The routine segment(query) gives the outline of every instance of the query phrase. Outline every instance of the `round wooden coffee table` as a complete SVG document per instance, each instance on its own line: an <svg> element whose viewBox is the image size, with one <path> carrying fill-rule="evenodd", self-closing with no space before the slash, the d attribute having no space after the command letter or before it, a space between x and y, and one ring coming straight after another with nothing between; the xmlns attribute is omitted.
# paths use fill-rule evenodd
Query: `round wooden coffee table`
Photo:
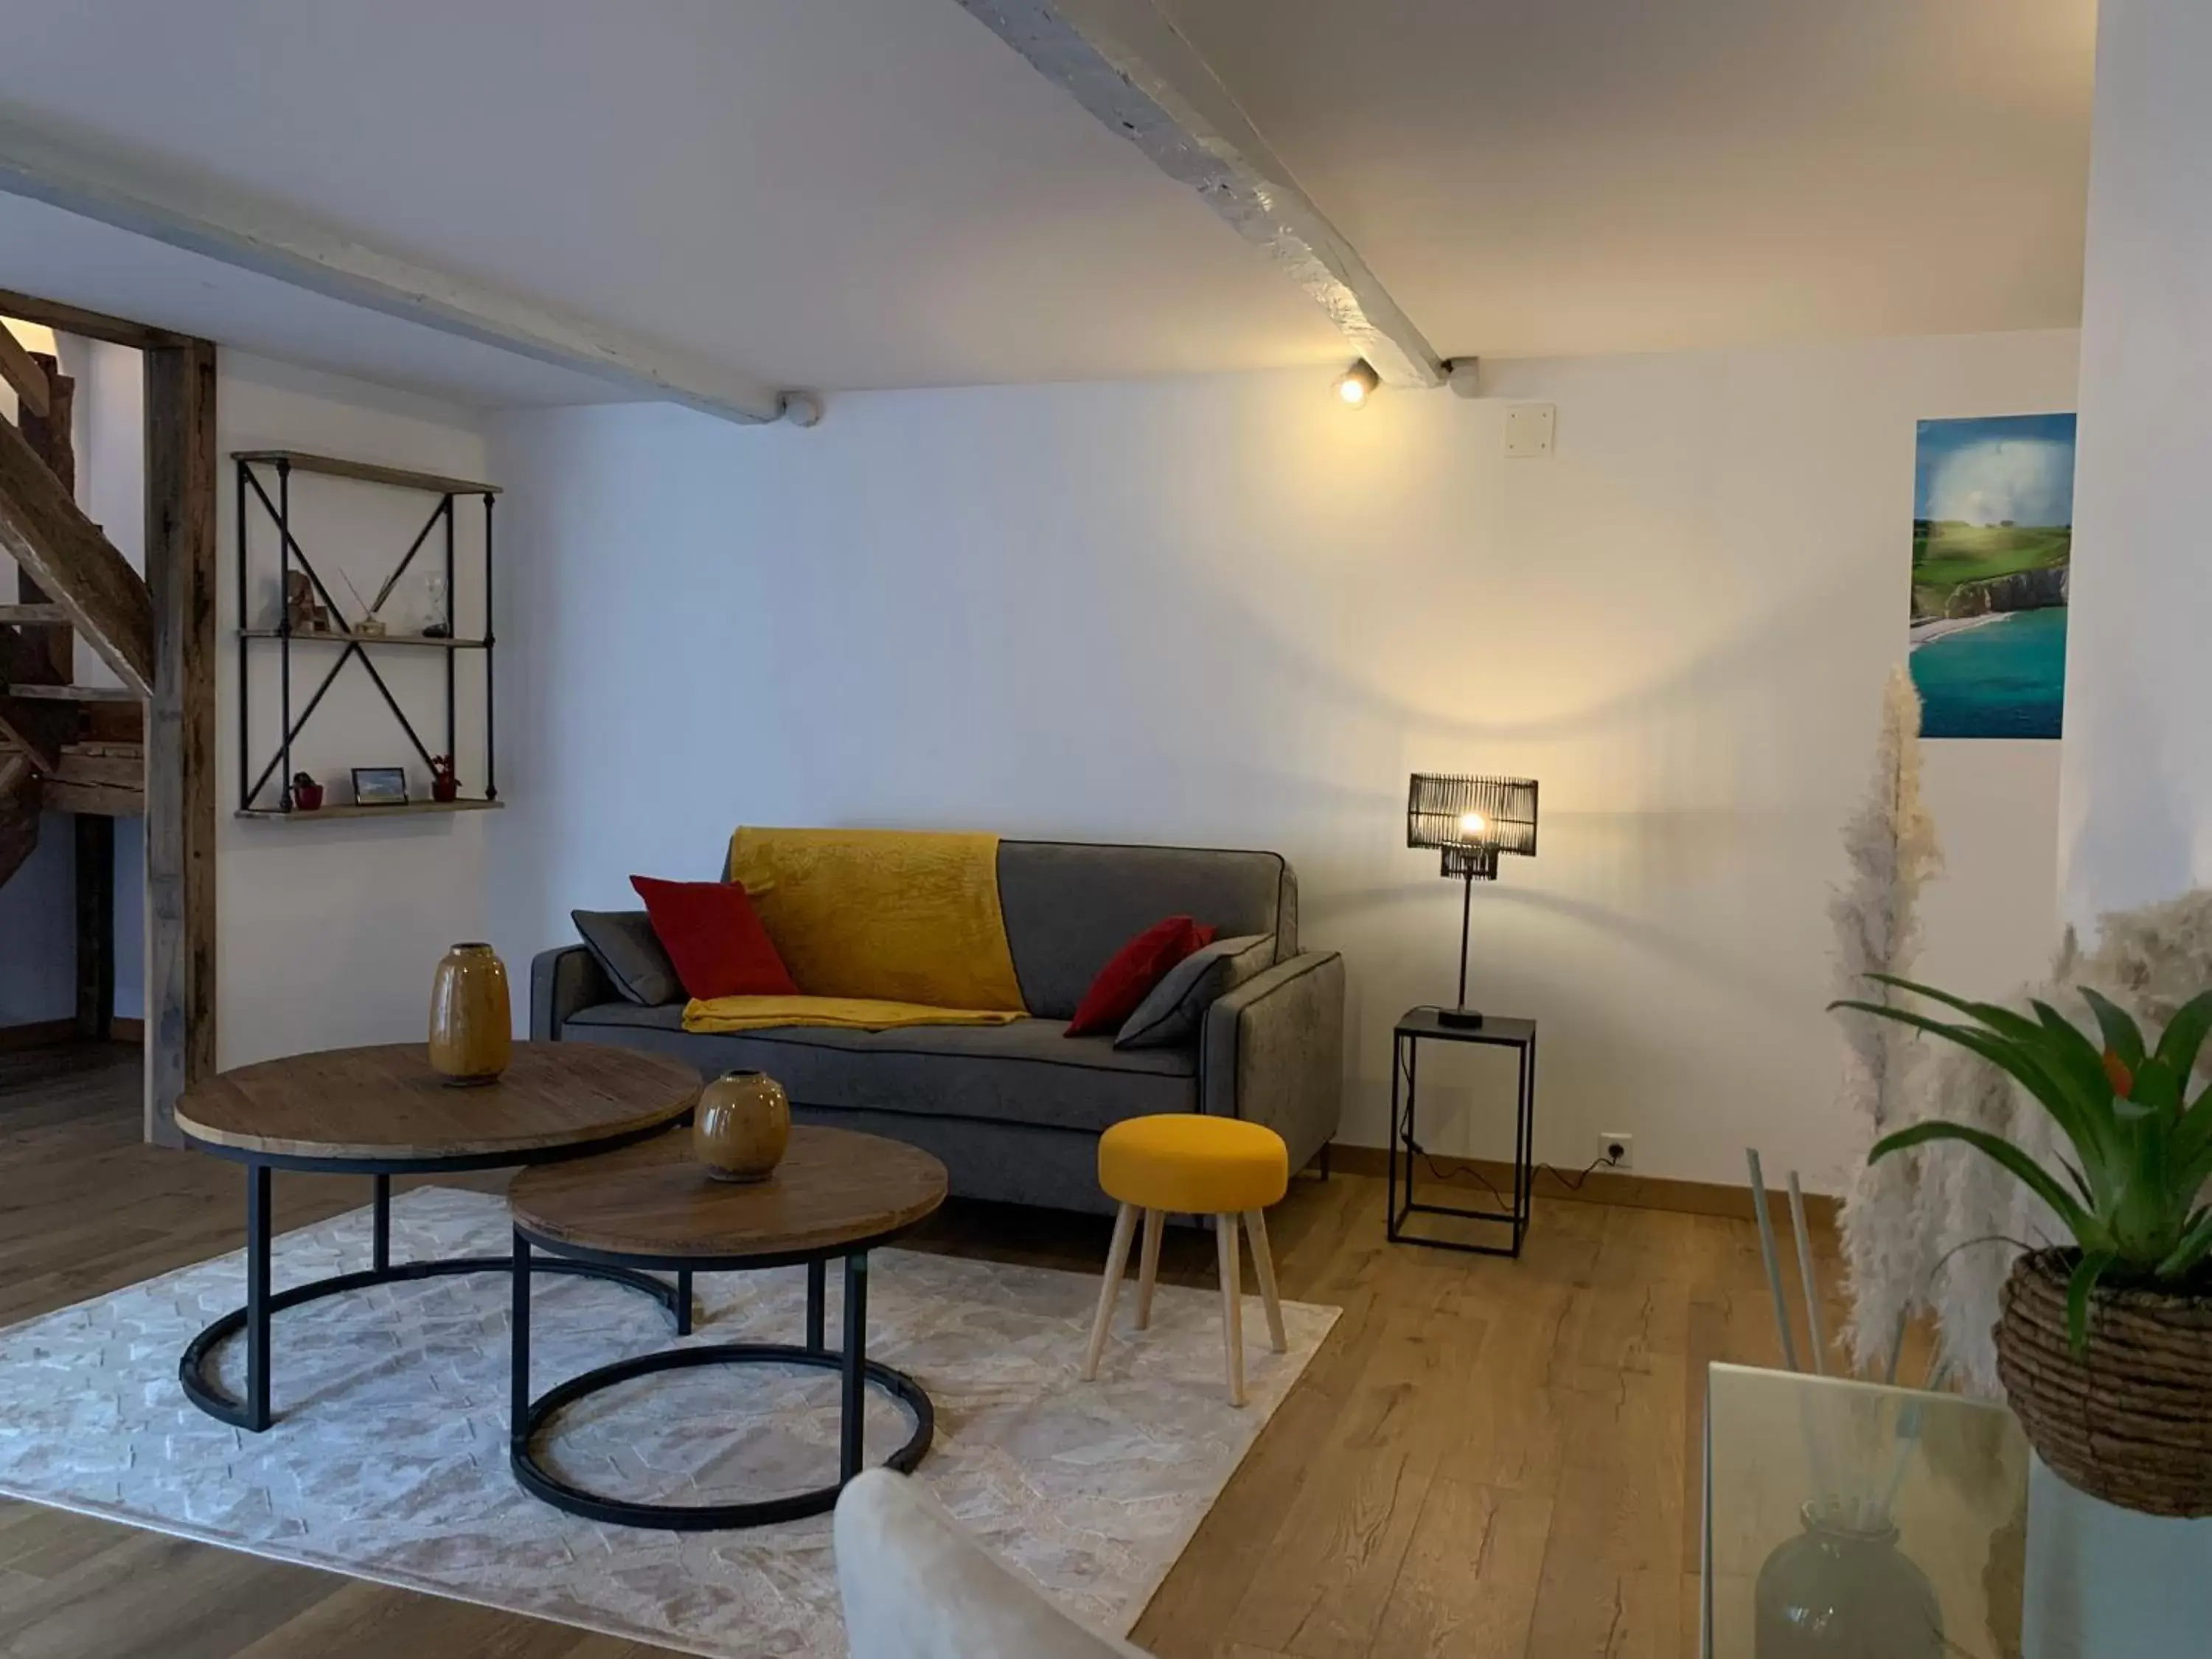
<svg viewBox="0 0 2212 1659"><path fill-rule="evenodd" d="M933 1405L913 1377L865 1357L868 1255L935 1212L947 1194L947 1171L935 1158L895 1140L842 1130L798 1127L784 1159L769 1180L750 1185L714 1181L690 1158L688 1136L670 1136L599 1158L523 1173L509 1190L514 1227L510 1464L520 1483L536 1496L568 1512L616 1524L679 1530L737 1528L825 1513L861 1467L866 1383L872 1382L909 1410L915 1429L885 1466L908 1474L921 1462L933 1438ZM841 1373L839 1480L819 1488L754 1503L682 1505L634 1502L593 1493L552 1474L538 1459L532 1443L557 1413L577 1401L636 1376L695 1366L758 1364L813 1367ZM661 1350L600 1367L559 1384L534 1401L530 1398L530 1279L533 1246L583 1264L633 1270L735 1271L804 1263L809 1269L805 1344L732 1343ZM842 1346L829 1350L824 1330L826 1262L837 1257L845 1261Z"/></svg>
<svg viewBox="0 0 2212 1659"><path fill-rule="evenodd" d="M397 1280L511 1269L507 1257L390 1261L390 1186L392 1175L477 1170L574 1158L659 1133L695 1105L701 1083L695 1068L638 1051L585 1043L515 1043L510 1067L491 1085L457 1089L431 1070L423 1045L395 1045L302 1054L235 1068L185 1091L175 1120L191 1146L246 1165L246 1304L204 1328L180 1358L179 1379L188 1399L220 1420L257 1433L270 1427L270 1319L275 1313L324 1297ZM275 1169L374 1177L374 1232L371 1267L270 1292L271 1180ZM640 1273L580 1262L546 1262L541 1270L610 1279L651 1294L672 1312L680 1334L689 1331L690 1301L688 1278L672 1286ZM246 1398L234 1399L205 1369L214 1349L243 1329L246 1338Z"/></svg>

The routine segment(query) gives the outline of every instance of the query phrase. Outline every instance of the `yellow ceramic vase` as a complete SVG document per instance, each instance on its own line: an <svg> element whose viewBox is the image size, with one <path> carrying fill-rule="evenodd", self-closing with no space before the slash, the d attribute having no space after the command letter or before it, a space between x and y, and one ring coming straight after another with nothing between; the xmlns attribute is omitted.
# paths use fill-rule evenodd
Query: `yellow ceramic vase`
<svg viewBox="0 0 2212 1659"><path fill-rule="evenodd" d="M758 1182L767 1179L787 1152L792 1121L786 1091L776 1081L758 1071L732 1071L703 1086L694 1120L693 1141L696 1158L713 1179L732 1182Z"/></svg>
<svg viewBox="0 0 2212 1659"><path fill-rule="evenodd" d="M488 943L471 942L453 945L437 966L434 980L429 1013L428 1052L431 1066L455 1086L491 1084L507 1067L512 1057L512 1014L507 979L503 963Z"/></svg>

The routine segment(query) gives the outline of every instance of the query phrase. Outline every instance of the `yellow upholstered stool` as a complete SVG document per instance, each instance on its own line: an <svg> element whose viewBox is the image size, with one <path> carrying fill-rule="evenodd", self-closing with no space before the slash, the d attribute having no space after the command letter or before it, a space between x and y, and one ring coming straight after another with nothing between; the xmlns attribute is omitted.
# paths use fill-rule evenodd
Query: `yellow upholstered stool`
<svg viewBox="0 0 2212 1659"><path fill-rule="evenodd" d="M1288 1184L1287 1152L1281 1137L1265 1127L1235 1119L1181 1114L1130 1118L1107 1129L1099 1144L1100 1185L1121 1204L1083 1375L1089 1381L1097 1375L1138 1220L1142 1216L1144 1231L1135 1326L1148 1327L1165 1217L1170 1211L1215 1216L1224 1316L1227 1386L1232 1405L1244 1404L1242 1323L1242 1279L1237 1225L1240 1215L1249 1239L1274 1352L1285 1352L1286 1341L1262 1211L1283 1197Z"/></svg>

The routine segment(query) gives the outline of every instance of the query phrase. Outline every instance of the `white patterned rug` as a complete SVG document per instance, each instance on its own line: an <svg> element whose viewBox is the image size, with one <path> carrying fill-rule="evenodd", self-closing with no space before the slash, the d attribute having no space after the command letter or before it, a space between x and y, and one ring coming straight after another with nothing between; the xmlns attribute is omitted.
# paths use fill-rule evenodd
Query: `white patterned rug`
<svg viewBox="0 0 2212 1659"><path fill-rule="evenodd" d="M220 1425L186 1403L175 1376L179 1352L197 1329L242 1299L243 1255L233 1254L0 1331L0 1492L213 1543L725 1659L843 1654L828 1517L740 1533L676 1534L604 1526L555 1511L520 1491L507 1466L508 1280L496 1273L402 1283L312 1303L279 1315L274 1327L276 1426L257 1437ZM934 1397L937 1439L918 1474L992 1549L1093 1624L1125 1634L1338 1316L1335 1309L1285 1304L1290 1352L1268 1353L1256 1304L1247 1309L1249 1406L1232 1409L1223 1396L1217 1295L1163 1285L1149 1333L1133 1333L1127 1291L1100 1382L1079 1382L1095 1278L892 1249L872 1261L869 1356L912 1373ZM821 1484L835 1468L836 1378L821 1370L707 1367L645 1376L574 1406L556 1424L544 1461L572 1481L647 1501L741 1501ZM533 1298L533 1389L672 1340L663 1312L637 1293L593 1280L541 1279ZM805 1269L700 1276L695 1342L802 1340ZM475 1192L425 1188L394 1200L393 1259L506 1252L510 1234L503 1200ZM370 1214L366 1209L280 1237L273 1256L276 1287L368 1265ZM868 1455L877 1461L906 1437L906 1415L871 1389ZM222 1356L226 1385L239 1387L237 1343ZM836 1332L840 1274L832 1267L829 1331Z"/></svg>

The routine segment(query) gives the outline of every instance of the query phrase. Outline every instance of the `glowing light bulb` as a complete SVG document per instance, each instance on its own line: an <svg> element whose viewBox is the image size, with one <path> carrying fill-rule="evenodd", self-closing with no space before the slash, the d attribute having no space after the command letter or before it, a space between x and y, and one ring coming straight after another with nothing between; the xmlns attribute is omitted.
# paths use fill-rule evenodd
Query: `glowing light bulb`
<svg viewBox="0 0 2212 1659"><path fill-rule="evenodd" d="M1479 837L1484 834L1487 827L1486 820L1479 811L1470 811L1462 814L1457 823L1462 834L1470 837Z"/></svg>
<svg viewBox="0 0 2212 1659"><path fill-rule="evenodd" d="M1335 390L1340 400L1350 407L1362 407L1379 385L1379 377L1370 365L1362 359L1352 366L1335 381Z"/></svg>

